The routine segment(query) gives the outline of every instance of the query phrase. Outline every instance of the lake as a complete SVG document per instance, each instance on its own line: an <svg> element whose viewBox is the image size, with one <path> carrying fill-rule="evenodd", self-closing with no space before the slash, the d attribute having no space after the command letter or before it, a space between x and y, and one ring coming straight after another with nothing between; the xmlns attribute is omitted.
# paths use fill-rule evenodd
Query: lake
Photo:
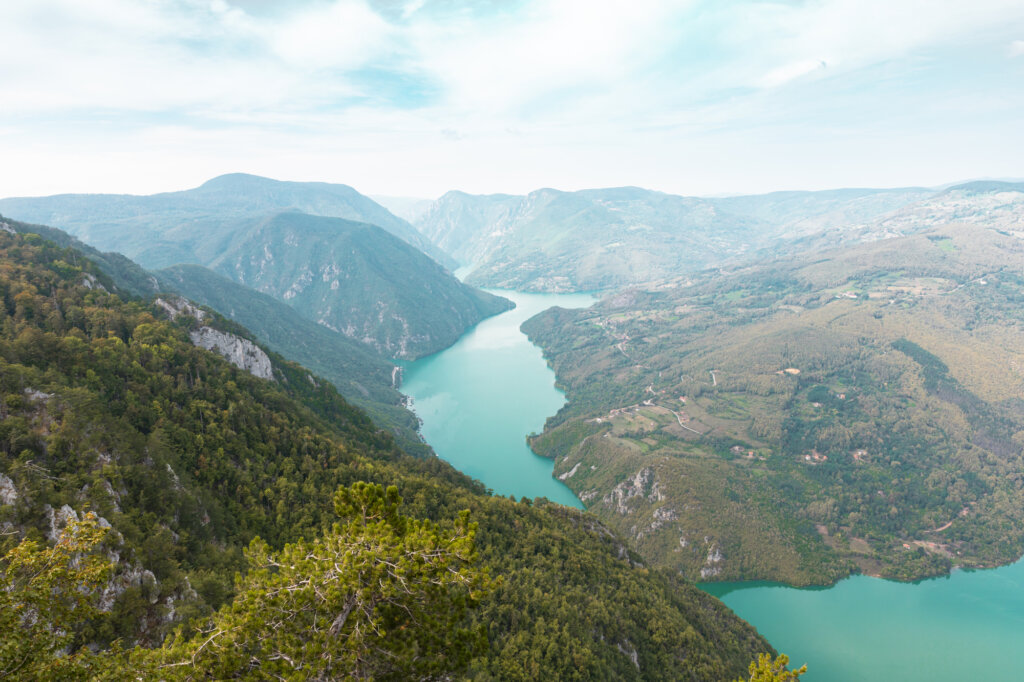
<svg viewBox="0 0 1024 682"><path fill-rule="evenodd" d="M550 307L578 308L590 306L597 299L587 294L531 294L499 290L489 290L514 301L517 308L480 322L449 349L404 365L402 392L413 398L413 409L422 421L421 433L438 455L463 472L483 482L497 494L545 498L568 506L583 507L569 488L551 476L553 461L534 454L526 444L526 436L542 430L546 419L556 413L566 401L563 393L555 388L555 376L537 349L518 328L525 320Z"/></svg>
<svg viewBox="0 0 1024 682"><path fill-rule="evenodd" d="M1024 646L1024 562L988 571L956 571L949 577L906 584L855 575L828 589L800 589L765 583L704 584L703 589L717 596L760 631L779 651L789 654L794 664L808 663L807 682L850 682L879 679L907 682L951 682L955 680L1024 679L1019 653ZM553 462L535 455L526 444L525 435L542 430L546 418L556 413L565 400L540 352L518 329L524 320L553 305L572 308L589 306L595 299L587 295L548 295L493 291L514 300L518 308L481 322L447 350L405 365L402 391L414 398L414 410L423 421L422 434L440 456L502 495L541 497L578 508L583 506L569 489L551 476Z"/></svg>
<svg viewBox="0 0 1024 682"><path fill-rule="evenodd" d="M907 682L948 682L967 680L1024 680L1024 560L1006 567L980 571L955 571L948 577L907 584L862 576L847 578L831 588L801 589L766 583L705 584L700 586L729 605L738 615L756 626L778 651L788 654L796 666L807 662L809 670L800 682L856 682L879 679Z"/></svg>

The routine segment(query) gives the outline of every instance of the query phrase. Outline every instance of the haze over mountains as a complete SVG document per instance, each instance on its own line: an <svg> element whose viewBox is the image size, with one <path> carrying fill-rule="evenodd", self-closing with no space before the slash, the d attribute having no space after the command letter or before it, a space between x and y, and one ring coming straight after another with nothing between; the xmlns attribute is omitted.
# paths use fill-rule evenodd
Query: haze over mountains
<svg viewBox="0 0 1024 682"><path fill-rule="evenodd" d="M425 235L465 265L475 266L465 279L470 284L542 291L592 291L634 285L684 272L731 263L789 249L793 240L854 241L895 235L954 220L1016 225L1024 214L1024 197L1018 184L989 182L959 186L940 191L923 188L883 189L845 189L811 192L789 192L722 198L683 197L637 188L596 189L571 192L543 189L525 195L471 195L452 191L440 198L415 224Z"/></svg>
<svg viewBox="0 0 1024 682"><path fill-rule="evenodd" d="M64 195L0 200L0 212L16 219L59 227L101 249L118 250L149 269L187 263L204 265L291 305L314 321L366 343L388 357L410 358L428 354L450 345L469 326L509 305L496 298L464 286L423 252L445 265L455 263L404 221L346 185L283 182L242 174L220 176L193 190L140 197L124 195Z"/></svg>
<svg viewBox="0 0 1024 682"><path fill-rule="evenodd" d="M240 173L217 176L194 189L145 196L104 194L72 194L41 197L0 199L0 212L16 219L60 228L102 250L117 250L147 268L157 268L182 263L207 263L213 260L237 234L235 221L292 210L314 215L334 217L373 224L406 241L444 265L451 266L453 262L408 223L347 185L312 182L287 182Z"/></svg>

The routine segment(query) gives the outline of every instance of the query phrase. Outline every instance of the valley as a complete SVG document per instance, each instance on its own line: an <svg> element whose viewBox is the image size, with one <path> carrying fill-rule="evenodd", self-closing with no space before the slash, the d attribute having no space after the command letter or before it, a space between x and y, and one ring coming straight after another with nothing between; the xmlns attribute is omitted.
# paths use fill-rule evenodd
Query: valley
<svg viewBox="0 0 1024 682"><path fill-rule="evenodd" d="M714 269L705 261L669 264L661 278L637 268L631 287L604 278L602 296L471 289L437 263L375 226L294 211L234 219L234 237L208 265L180 264L149 272L119 254L101 252L58 230L5 219L11 264L40 248L51 275L23 266L9 309L11 381L32 375L29 402L9 400L11 435L32 446L5 464L5 524L30 538L32 525L50 528L48 538L92 508L121 534L119 580L127 586L83 637L136 637L155 652L136 665L162 665L179 653L160 644L178 618L220 619L236 588L223 575L246 567L237 548L259 535L273 552L328 526L309 501L367 477L413 487L409 512L429 520L462 503L484 518L483 557L503 577L518 550L529 576L459 620L460 627L498 617L488 650L466 655L471 677L527 678L563 669L553 660L521 668L523 651L550 637L508 614L509 600L542 583L555 593L589 591L599 603L620 599L603 581L620 570L653 578L639 590L674 618L703 623L697 649L710 652L722 638L738 637L721 657L701 653L700 670L735 671L769 645L722 616L692 583L723 599L813 666L808 679L842 679L841 639L871 647L848 630L826 629L814 635L786 627L776 588L757 588L757 581L840 587L788 597L806 609L848 609L847 621L874 617L875 576L907 581L1014 562L1024 548L1021 441L1024 347L1020 343L1024 250L1016 225L1017 189L971 185L939 193L911 190L735 198L733 208L790 228L726 255ZM183 338L284 391L264 395L263 417L243 417L237 377L196 402L197 364L178 374L179 393L130 399L44 368L51 359L67 366L63 341L34 356L20 337L69 331L116 336L144 371L161 357L169 368ZM92 390L116 408L99 433L121 433L159 451L180 498L173 518L154 514L151 500L165 498L133 482L155 464L90 440L85 434L102 415L71 399L72 420L60 437L83 452L83 475L62 473L43 486L54 466L51 417L31 405ZM659 678L674 644L656 646L637 611L613 646L573 662L603 676ZM575 536L543 570L529 554L572 526L601 541L592 554L577 555L591 540ZM56 275L91 291L81 303L68 288L55 315L43 300L18 308ZM605 618L531 605L539 623L553 617L581 643L584 628ZM864 226L809 234L820 224L886 209L884 236ZM522 288L575 288L519 267ZM599 581L554 586L567 561ZM890 655L895 669L929 654L905 643ZM923 617L912 598L892 627L911 628ZM210 528L181 524L182 504L215 521ZM525 540L506 540L525 514L537 514ZM957 588L983 596L990 582L959 577ZM991 617L965 605L958 617L966 626ZM909 198L918 202L902 224L892 206ZM273 410L295 411L293 427L269 418ZM315 445L319 454L303 455L306 471L295 470L295 454ZM167 414L198 418L172 432ZM59 243L64 255L55 258L36 234ZM334 438L342 438L343 459L327 456ZM156 564L153 536L172 561ZM211 542L220 548L209 560L195 558ZM92 488L115 490L114 502L91 493ZM333 318L336 300L357 307ZM458 274L472 279L481 266L467 265ZM272 430L252 432L253 418ZM948 211L968 220L949 224Z"/></svg>
<svg viewBox="0 0 1024 682"><path fill-rule="evenodd" d="M392 681L952 682L1019 678L1024 611L1024 170L1024 2L786 2L359 0L10 0L0 4L0 680L17 682Z"/></svg>

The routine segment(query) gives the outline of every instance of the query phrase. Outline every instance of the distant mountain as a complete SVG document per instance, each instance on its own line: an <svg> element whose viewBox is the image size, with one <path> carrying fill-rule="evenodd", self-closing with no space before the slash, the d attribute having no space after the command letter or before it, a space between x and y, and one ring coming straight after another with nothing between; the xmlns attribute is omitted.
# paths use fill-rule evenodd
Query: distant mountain
<svg viewBox="0 0 1024 682"><path fill-rule="evenodd" d="M503 195L477 196L451 191L436 202L415 224L422 233L462 263L476 266L465 281L472 284L546 291L595 290L632 285L741 259L752 250L778 241L849 224L859 224L932 193L918 188L890 190L856 189L821 192L787 192L725 199L685 197L631 187L566 192L543 188L525 196Z"/></svg>
<svg viewBox="0 0 1024 682"><path fill-rule="evenodd" d="M184 263L206 265L235 280L284 301L312 320L371 346L388 357L412 358L436 352L455 341L468 326L508 307L508 302L462 285L443 266L420 251L421 247L444 261L443 253L407 223L348 186L317 183L291 183L238 174L219 177L193 190L142 197L122 195L66 195L34 199L5 199L0 203L14 218L55 224L102 248L117 249L152 269Z"/></svg>
<svg viewBox="0 0 1024 682"><path fill-rule="evenodd" d="M202 266L194 265L179 265L154 272L162 289L175 292L213 309L250 330L261 343L291 360L299 363L332 382L345 399L366 411L378 424L388 427L404 451L416 454L425 454L431 451L418 435L416 417L404 405L404 397L397 389L401 374L394 365L366 345L309 320L286 304L235 282Z"/></svg>
<svg viewBox="0 0 1024 682"><path fill-rule="evenodd" d="M237 222L233 229L234 238L209 265L213 269L245 285L285 302L309 319L373 347L388 357L414 358L433 353L450 345L468 328L484 318L510 308L510 301L463 285L451 273L413 247L373 225L294 212Z"/></svg>
<svg viewBox="0 0 1024 682"><path fill-rule="evenodd" d="M454 262L420 235L410 224L347 185L312 182L286 182L245 174L228 174L212 179L195 189L144 196L122 195L73 194L44 197L0 199L0 212L19 220L57 227L103 250L117 250L148 268L158 268L180 263L206 263L231 237L232 224L239 219L290 210L375 224L416 247L447 267L454 267Z"/></svg>
<svg viewBox="0 0 1024 682"><path fill-rule="evenodd" d="M1013 183L997 181L976 181L949 187L941 191L928 193L871 219L850 222L837 229L804 235L791 240L773 243L760 256L774 256L805 251L813 251L910 235L951 223L973 224L1018 233L1024 233L1024 183Z"/></svg>

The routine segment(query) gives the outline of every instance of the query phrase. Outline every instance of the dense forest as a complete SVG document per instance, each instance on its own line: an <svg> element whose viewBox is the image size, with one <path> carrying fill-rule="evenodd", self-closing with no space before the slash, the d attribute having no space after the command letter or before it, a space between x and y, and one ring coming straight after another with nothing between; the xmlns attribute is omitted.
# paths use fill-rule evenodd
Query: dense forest
<svg viewBox="0 0 1024 682"><path fill-rule="evenodd" d="M557 459L557 473L603 521L628 537L644 558L697 579L775 579L797 584L828 583L855 570L904 580L945 573L953 566L992 566L1017 559L1024 548L1024 349L1021 339L1024 292L1024 242L1012 233L958 224L908 236L660 282L648 291L622 291L587 311L550 310L523 326L544 349L571 401L532 442L537 451Z"/></svg>
<svg viewBox="0 0 1024 682"><path fill-rule="evenodd" d="M80 251L7 228L0 232L0 517L3 529L4 635L0 663L5 676L29 679L122 677L133 666L144 676L190 679L239 675L262 679L360 674L386 678L464 676L481 679L723 679L746 674L748 661L771 648L751 627L677 574L650 566L594 516L546 502L497 498L441 461L408 457L360 411L347 403L328 382L271 352L272 377L260 379L192 343L189 333L203 323L243 339L246 331L213 313L170 316L164 306L128 295ZM449 661L436 658L439 649L453 652Z"/></svg>

